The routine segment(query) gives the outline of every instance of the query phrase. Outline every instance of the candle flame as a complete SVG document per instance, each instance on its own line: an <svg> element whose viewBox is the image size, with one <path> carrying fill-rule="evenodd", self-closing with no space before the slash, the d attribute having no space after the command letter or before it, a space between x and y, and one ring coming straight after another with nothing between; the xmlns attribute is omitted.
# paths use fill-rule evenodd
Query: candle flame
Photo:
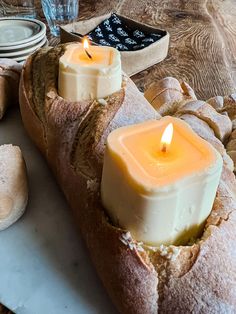
<svg viewBox="0 0 236 314"><path fill-rule="evenodd" d="M92 59L92 55L88 52L89 46L90 48L89 42L87 38L84 38L83 42L83 46L86 54L89 59Z"/></svg>
<svg viewBox="0 0 236 314"><path fill-rule="evenodd" d="M83 41L83 45L84 49L89 49L89 43L86 37Z"/></svg>
<svg viewBox="0 0 236 314"><path fill-rule="evenodd" d="M161 150L162 152L166 152L167 151L167 147L170 146L172 140L173 134L173 124L171 123L169 123L167 127L165 129L162 136L161 141Z"/></svg>

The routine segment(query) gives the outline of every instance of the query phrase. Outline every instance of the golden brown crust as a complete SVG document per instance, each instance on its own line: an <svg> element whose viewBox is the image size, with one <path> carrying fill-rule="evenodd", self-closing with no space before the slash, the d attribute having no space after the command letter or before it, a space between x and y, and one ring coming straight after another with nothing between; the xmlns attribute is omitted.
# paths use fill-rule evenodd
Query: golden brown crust
<svg viewBox="0 0 236 314"><path fill-rule="evenodd" d="M7 228L17 221L23 214L25 210L27 204L28 198L28 188L26 170L25 163L20 149L18 146L14 146L10 144L0 145L0 231L1 231Z"/></svg>
<svg viewBox="0 0 236 314"><path fill-rule="evenodd" d="M235 233L235 191L231 188L235 183L235 179L231 171L225 166L215 204L203 236L196 244L183 247L173 247L148 248L133 240L129 232L112 226L107 215L101 205L99 192L104 149L107 135L115 128L153 118L159 118L159 116L142 96L129 78L124 89L107 99L107 105L104 106L96 102L78 103L68 103L58 96L56 90L57 86L55 72L57 67L51 67L48 60L53 57L56 64L60 53L60 47L49 53L41 50L28 60L22 74L20 103L24 124L30 135L43 152L55 174L72 209L77 222L88 247L93 262L109 294L121 313L131 313L153 314L158 312L169 313L207 313L230 312L236 305L235 291L236 281L236 258L234 253ZM35 72L43 63L45 71L54 71L54 77L46 74L45 88L38 93L39 86L38 80L31 76L31 82L28 75L31 71ZM220 141L214 137L213 132L208 132L206 126L205 131L205 138L209 134L209 141L216 145L223 155L224 149ZM172 102L178 103L173 97ZM35 95L30 94L35 89ZM210 219L217 216L217 220ZM230 269L230 275L226 272Z"/></svg>
<svg viewBox="0 0 236 314"><path fill-rule="evenodd" d="M21 65L14 61L10 59L1 59L0 62L0 119L2 118L8 106L17 104L19 99L18 94L19 81L20 77L21 69Z"/></svg>

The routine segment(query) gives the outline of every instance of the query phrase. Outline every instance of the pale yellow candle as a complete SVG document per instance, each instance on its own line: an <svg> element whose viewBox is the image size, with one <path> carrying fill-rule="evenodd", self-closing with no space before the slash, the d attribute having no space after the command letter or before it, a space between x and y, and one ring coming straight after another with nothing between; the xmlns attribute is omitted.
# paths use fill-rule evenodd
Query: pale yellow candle
<svg viewBox="0 0 236 314"><path fill-rule="evenodd" d="M211 210L222 170L222 159L219 153L208 143L202 139L182 120L170 116L157 121L153 120L136 125L121 128L114 131L108 136L104 162L101 189L102 202L114 223L131 232L135 239L156 246L163 244L184 244L192 237L197 236L202 229L203 225ZM166 126L173 135L171 143L163 134Z"/></svg>
<svg viewBox="0 0 236 314"><path fill-rule="evenodd" d="M65 99L72 101L75 101L104 98L121 89L122 79L120 54L118 50L110 47L98 46L88 46L87 42L85 42L85 46L79 43L77 44L72 44L68 45L64 54L60 57L59 64L59 68L58 89L59 95Z"/></svg>

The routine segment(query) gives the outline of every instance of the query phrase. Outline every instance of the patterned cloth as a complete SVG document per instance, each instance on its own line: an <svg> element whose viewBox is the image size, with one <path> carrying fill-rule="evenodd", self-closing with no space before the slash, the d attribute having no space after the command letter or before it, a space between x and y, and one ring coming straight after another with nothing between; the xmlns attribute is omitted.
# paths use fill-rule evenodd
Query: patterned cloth
<svg viewBox="0 0 236 314"><path fill-rule="evenodd" d="M108 46L112 46L120 51L133 51L142 49L159 40L163 35L159 33L147 33L138 29L132 29L125 24L114 12L110 18L106 19L87 35L90 40L100 45Z"/></svg>

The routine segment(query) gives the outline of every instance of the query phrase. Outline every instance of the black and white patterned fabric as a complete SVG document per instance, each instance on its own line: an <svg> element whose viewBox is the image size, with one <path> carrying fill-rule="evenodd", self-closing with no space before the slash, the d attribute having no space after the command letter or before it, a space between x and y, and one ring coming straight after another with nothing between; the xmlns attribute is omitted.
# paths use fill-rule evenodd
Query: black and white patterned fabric
<svg viewBox="0 0 236 314"><path fill-rule="evenodd" d="M114 12L110 18L106 19L87 35L90 40L100 45L109 46L114 47L120 51L134 51L142 49L159 40L163 35L156 33L150 33L148 34L140 30L136 29L132 29L127 26Z"/></svg>

